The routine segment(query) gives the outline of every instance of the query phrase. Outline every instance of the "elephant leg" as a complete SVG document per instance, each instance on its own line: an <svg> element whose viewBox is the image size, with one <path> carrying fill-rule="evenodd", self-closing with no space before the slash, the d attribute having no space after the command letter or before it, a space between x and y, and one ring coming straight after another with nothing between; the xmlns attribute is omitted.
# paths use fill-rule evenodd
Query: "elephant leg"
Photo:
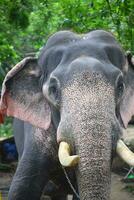
<svg viewBox="0 0 134 200"><path fill-rule="evenodd" d="M47 158L43 160L39 160L36 156L35 159L25 158L25 155L20 161L14 177L10 188L8 199L11 200L30 200L28 199L36 200L40 199L41 194L45 184L46 184L49 178L49 169L50 164Z"/></svg>
<svg viewBox="0 0 134 200"><path fill-rule="evenodd" d="M51 200L67 200L67 197L68 191L64 190L60 188L59 187L59 183L57 184L52 181L51 179L47 184L45 188L44 187L44 191L43 194L51 197ZM62 173L61 177L63 175Z"/></svg>

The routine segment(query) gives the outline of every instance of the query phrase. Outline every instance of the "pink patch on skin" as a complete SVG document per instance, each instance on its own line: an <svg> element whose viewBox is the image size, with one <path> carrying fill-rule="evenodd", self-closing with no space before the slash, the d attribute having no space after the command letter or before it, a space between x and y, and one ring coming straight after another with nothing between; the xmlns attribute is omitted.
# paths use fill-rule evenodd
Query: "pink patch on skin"
<svg viewBox="0 0 134 200"><path fill-rule="evenodd" d="M1 107L5 108L0 111L8 116L12 116L20 119L24 121L26 121L37 127L42 128L46 130L49 128L51 122L51 118L50 109L46 104L46 107L44 109L44 113L42 112L38 113L34 112L26 107L25 105L19 103L11 98L7 92L6 91L6 95L4 95L3 102L2 101L3 105Z"/></svg>

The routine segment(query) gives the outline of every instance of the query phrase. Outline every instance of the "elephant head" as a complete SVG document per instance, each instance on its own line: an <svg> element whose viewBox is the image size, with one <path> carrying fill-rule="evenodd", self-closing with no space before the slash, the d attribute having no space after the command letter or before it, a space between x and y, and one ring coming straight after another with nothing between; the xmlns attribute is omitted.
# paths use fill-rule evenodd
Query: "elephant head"
<svg viewBox="0 0 134 200"><path fill-rule="evenodd" d="M129 164L134 166L134 155L125 145L121 139L123 132L134 113L134 71L132 66L128 67L128 62L124 53L112 34L101 30L97 30L84 35L78 35L68 31L62 31L57 33L50 37L47 43L40 53L39 58L25 58L12 69L7 75L4 81L3 85L1 103L1 113L13 116L29 122L35 126L45 130L49 129L51 122L56 128L57 141L59 145L59 159L62 165L66 166L70 166L78 164L76 168L76 175L79 189L80 199L108 199L110 192L110 173L112 158L116 152Z"/></svg>

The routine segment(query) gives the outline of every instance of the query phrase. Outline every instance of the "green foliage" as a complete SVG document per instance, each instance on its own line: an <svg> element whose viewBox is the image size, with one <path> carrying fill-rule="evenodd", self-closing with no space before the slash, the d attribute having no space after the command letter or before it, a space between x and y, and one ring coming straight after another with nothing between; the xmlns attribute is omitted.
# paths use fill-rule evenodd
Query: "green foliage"
<svg viewBox="0 0 134 200"><path fill-rule="evenodd" d="M5 137L6 138L11 136L13 131L12 126L12 119L10 118L6 118L5 121L5 123L0 125L0 138L3 137Z"/></svg>
<svg viewBox="0 0 134 200"><path fill-rule="evenodd" d="M124 189L127 190L127 191L132 193L133 195L134 193L134 185L133 184L129 184L128 186L128 183ZM133 182L133 181L132 180L132 182Z"/></svg>
<svg viewBox="0 0 134 200"><path fill-rule="evenodd" d="M24 31L29 24L29 17L31 10L32 12L32 7L30 1L18 0L14 1L8 0L0 0L0 51L1 49L0 58L0 84L4 78L4 74L22 57L23 53L20 47L22 43L21 40L21 36Z"/></svg>
<svg viewBox="0 0 134 200"><path fill-rule="evenodd" d="M0 65L2 69L6 72L14 64L24 57L30 52L37 52L51 34L59 30L70 29L76 32L80 33L84 33L94 29L103 29L108 30L114 33L122 44L126 50L134 51L134 44L133 40L134 34L134 11L133 13L134 5L134 1L128 0L72 0L39 0L35 1L31 0L17 0L13 1L9 0L0 0L0 47L1 51L0 58ZM2 77L0 80L4 78Z"/></svg>

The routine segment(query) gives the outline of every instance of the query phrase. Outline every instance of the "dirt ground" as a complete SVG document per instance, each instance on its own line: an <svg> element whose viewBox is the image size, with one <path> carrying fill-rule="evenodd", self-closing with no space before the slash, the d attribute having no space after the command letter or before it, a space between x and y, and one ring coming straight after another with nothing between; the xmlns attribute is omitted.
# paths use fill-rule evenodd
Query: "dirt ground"
<svg viewBox="0 0 134 200"><path fill-rule="evenodd" d="M134 183L124 183L121 181L123 177L118 175L114 173L112 173L112 179L111 194L111 200L134 200L134 193L131 192L126 189L127 188L131 186L134 188Z"/></svg>
<svg viewBox="0 0 134 200"><path fill-rule="evenodd" d="M111 196L111 200L134 200L134 193L131 192L126 189L128 186L132 186L134 189L134 183L124 183L121 181L123 177L114 173L112 173L112 179ZM0 192L2 195L2 200L7 200L7 195L8 191L13 175L12 173L0 173ZM69 195L68 200L72 200L72 197L70 196Z"/></svg>

